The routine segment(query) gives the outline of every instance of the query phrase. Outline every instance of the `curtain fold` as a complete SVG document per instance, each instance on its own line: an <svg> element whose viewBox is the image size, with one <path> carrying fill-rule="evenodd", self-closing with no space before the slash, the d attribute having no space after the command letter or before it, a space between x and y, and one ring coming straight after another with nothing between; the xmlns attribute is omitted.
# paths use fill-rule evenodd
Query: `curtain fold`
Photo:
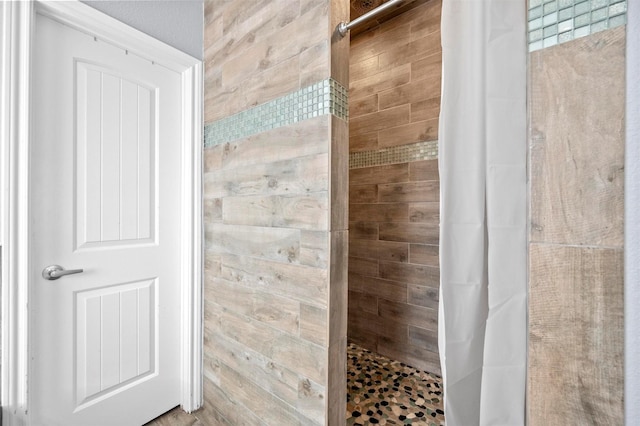
<svg viewBox="0 0 640 426"><path fill-rule="evenodd" d="M525 422L526 360L527 353L526 194L526 2L519 0L443 0L442 23L443 73L440 123L439 160L441 191L439 346L445 390L445 418L448 426L497 425L522 426Z"/></svg>

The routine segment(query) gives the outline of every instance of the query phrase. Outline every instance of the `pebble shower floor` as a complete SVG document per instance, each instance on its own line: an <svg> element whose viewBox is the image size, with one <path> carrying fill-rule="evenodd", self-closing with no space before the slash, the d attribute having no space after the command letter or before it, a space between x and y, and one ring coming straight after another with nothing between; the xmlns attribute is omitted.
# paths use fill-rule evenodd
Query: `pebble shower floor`
<svg viewBox="0 0 640 426"><path fill-rule="evenodd" d="M371 352L357 345L350 343L348 347L347 372L347 425L421 425L436 426L445 425L442 398L442 379L437 375L421 371L402 363Z"/></svg>

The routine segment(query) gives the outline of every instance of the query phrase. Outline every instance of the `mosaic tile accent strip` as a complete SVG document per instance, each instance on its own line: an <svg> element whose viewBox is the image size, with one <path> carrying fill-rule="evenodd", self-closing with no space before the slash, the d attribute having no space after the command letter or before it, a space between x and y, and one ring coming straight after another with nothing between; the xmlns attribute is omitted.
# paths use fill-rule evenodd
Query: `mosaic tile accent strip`
<svg viewBox="0 0 640 426"><path fill-rule="evenodd" d="M342 119L348 119L348 90L334 79L329 78L281 97L209 124L204 127L204 147L212 146L222 143L243 138L255 134L296 123L300 121L323 115L331 114Z"/></svg>
<svg viewBox="0 0 640 426"><path fill-rule="evenodd" d="M398 163L402 163L423 160L438 159L438 140L434 141L428 141L376 150L349 153L349 168L351 169L375 166Z"/></svg>
<svg viewBox="0 0 640 426"><path fill-rule="evenodd" d="M437 375L421 371L405 364L371 352L350 342L347 351L347 404L346 425L407 425L440 426L445 424L442 389L442 379Z"/></svg>
<svg viewBox="0 0 640 426"><path fill-rule="evenodd" d="M626 24L627 0L529 0L528 9L528 32L529 52L552 46L607 29L612 28Z"/></svg>

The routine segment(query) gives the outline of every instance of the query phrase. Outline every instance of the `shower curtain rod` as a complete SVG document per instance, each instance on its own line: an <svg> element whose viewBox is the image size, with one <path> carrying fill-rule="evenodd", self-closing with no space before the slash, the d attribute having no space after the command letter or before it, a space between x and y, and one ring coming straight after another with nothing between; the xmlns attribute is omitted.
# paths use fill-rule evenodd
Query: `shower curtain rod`
<svg viewBox="0 0 640 426"><path fill-rule="evenodd" d="M389 0L378 7L355 19L347 23L341 21L336 28L341 37L345 36L351 28L355 27L389 9L407 0Z"/></svg>

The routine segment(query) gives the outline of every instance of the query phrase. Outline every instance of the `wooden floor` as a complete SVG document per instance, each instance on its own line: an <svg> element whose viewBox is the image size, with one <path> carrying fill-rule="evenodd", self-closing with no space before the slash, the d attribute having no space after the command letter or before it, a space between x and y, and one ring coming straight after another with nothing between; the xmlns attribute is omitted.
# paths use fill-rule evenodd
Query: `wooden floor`
<svg viewBox="0 0 640 426"><path fill-rule="evenodd" d="M190 414L183 411L180 407L177 407L143 426L203 426L206 424L202 422L197 418L197 412Z"/></svg>

